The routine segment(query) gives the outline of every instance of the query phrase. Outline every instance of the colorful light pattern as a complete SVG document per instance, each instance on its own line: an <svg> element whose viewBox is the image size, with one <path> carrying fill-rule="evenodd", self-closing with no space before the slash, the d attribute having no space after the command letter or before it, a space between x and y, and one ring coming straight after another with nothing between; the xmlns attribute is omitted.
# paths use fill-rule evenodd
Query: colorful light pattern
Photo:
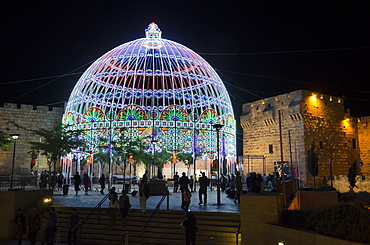
<svg viewBox="0 0 370 245"><path fill-rule="evenodd" d="M225 144L225 154L230 160L235 161L235 121L232 105L227 91L223 83L215 71L202 57L183 45L162 38L162 33L155 23L151 23L145 31L146 37L123 44L108 52L94 62L84 73L78 81L71 94L65 112L63 123L77 130L95 130L101 134L106 135L111 128L115 132L132 132L134 127L136 134L151 135L152 128L156 129L158 140L157 146L173 151L182 151L190 153L195 147L199 153L209 154L216 152L215 135L212 125L218 123L226 124L222 130ZM129 128L132 130L120 130Z"/></svg>

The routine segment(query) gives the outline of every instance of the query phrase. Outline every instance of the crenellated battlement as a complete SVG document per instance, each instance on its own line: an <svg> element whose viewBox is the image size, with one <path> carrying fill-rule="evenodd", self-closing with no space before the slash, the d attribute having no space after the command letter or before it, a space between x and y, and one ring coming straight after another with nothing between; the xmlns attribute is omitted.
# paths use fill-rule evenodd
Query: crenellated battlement
<svg viewBox="0 0 370 245"><path fill-rule="evenodd" d="M48 111L53 111L57 113L62 113L64 112L64 108L62 107L42 106L32 105L26 104L8 103L4 103L2 107L0 104L0 108L9 109L28 110Z"/></svg>

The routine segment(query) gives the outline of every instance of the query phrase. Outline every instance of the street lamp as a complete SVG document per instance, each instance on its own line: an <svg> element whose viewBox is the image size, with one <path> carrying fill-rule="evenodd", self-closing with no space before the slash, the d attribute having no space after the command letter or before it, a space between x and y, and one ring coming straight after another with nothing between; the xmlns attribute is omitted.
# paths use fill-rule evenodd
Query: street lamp
<svg viewBox="0 0 370 245"><path fill-rule="evenodd" d="M11 176L10 189L14 188L13 187L14 176L14 172L15 156L16 144L16 140L17 140L20 134L12 134L11 136L14 141L13 154L12 167Z"/></svg>
<svg viewBox="0 0 370 245"><path fill-rule="evenodd" d="M217 133L217 165L218 163L217 169L218 167L217 174L217 205L221 205L220 196L220 162L219 142L219 133L221 128L225 126L221 124L213 124L213 129L214 127Z"/></svg>

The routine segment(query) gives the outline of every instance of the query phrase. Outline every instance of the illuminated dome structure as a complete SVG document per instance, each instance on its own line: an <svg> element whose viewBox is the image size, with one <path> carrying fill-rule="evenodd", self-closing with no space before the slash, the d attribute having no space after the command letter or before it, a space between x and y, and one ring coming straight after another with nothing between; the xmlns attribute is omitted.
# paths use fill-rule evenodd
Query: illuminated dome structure
<svg viewBox="0 0 370 245"><path fill-rule="evenodd" d="M166 149L175 154L181 152L202 154L216 159L217 148L216 143L216 132L212 124L223 124L220 135L220 155L226 157L230 163L235 161L235 121L232 105L227 91L222 81L213 68L200 56L185 46L161 37L161 31L155 23L151 23L145 31L146 37L123 44L111 50L95 61L84 73L75 85L68 102L63 119L63 123L73 129L94 132L90 136L96 138L101 135L107 135L111 132L116 135L123 134L130 136L140 135L144 138L155 135L156 139L155 144L156 150Z"/></svg>

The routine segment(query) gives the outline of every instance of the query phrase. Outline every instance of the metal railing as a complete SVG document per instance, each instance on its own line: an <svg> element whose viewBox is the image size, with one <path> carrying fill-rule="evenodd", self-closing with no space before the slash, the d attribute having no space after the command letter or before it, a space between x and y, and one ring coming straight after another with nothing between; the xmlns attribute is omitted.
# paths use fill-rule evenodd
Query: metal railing
<svg viewBox="0 0 370 245"><path fill-rule="evenodd" d="M82 227L90 218L96 211L99 211L100 211L102 204L107 200L109 196L109 191L101 200L93 209L84 219L80 222L78 227L80 231L77 233L79 234L78 239L79 240L78 243L81 244L81 237L82 231L81 233ZM100 224L100 212L99 212L98 217L98 224Z"/></svg>
<svg viewBox="0 0 370 245"><path fill-rule="evenodd" d="M240 244L239 243L239 235L241 232L240 231L241 227L241 223L240 221L236 232L236 245Z"/></svg>
<svg viewBox="0 0 370 245"><path fill-rule="evenodd" d="M118 243L118 245L125 244L123 245L128 245L128 240L129 236L128 238L128 232L125 232L125 233L122 237Z"/></svg>
<svg viewBox="0 0 370 245"><path fill-rule="evenodd" d="M13 181L13 189L19 189L23 190L28 189L40 189L40 188L38 184L38 176L23 176L15 175ZM8 191L11 185L11 176L0 176L0 190L3 191Z"/></svg>
<svg viewBox="0 0 370 245"><path fill-rule="evenodd" d="M32 207L36 207L37 206L36 204L45 198L51 195L50 194L50 193L47 194L42 196L40 199L36 200L27 206L25 207L27 208L22 209L23 214L27 213ZM12 239L13 237L13 227L15 223L15 217L13 217L10 221L9 219L8 232L8 239Z"/></svg>
<svg viewBox="0 0 370 245"><path fill-rule="evenodd" d="M142 228L142 244L144 244L144 236L145 230L150 222L153 218L156 213L157 215L157 228L159 225L159 209L163 202L166 198L167 196L167 210L169 210L169 192L167 189L167 193L164 195L162 197L158 203L155 209L154 209L149 217L145 223Z"/></svg>

